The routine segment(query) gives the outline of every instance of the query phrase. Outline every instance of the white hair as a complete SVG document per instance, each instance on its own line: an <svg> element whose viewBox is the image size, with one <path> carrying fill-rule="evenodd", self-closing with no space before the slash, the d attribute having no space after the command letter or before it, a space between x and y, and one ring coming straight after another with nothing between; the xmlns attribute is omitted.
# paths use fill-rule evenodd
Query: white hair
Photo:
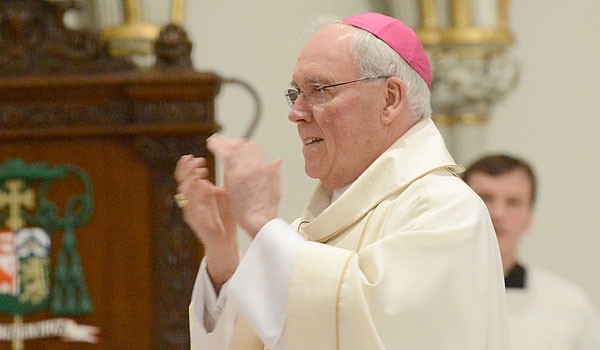
<svg viewBox="0 0 600 350"><path fill-rule="evenodd" d="M361 78L381 76L395 76L400 78L406 86L406 96L410 113L417 120L428 118L431 116L431 107L430 102L431 92L425 80L396 52L387 44L372 34L364 30L357 30L352 40L350 50L352 55L358 66L361 73Z"/></svg>

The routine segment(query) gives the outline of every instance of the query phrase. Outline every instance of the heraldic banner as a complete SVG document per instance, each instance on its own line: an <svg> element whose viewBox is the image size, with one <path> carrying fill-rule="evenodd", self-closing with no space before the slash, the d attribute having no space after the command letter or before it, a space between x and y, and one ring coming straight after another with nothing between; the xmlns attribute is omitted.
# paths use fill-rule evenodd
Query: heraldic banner
<svg viewBox="0 0 600 350"><path fill-rule="evenodd" d="M22 159L9 159L0 166L0 251L0 314L13 316L13 324L0 324L0 342L11 342L13 350L22 350L26 340L50 337L60 337L67 341L96 343L98 339L98 328L79 324L67 317L90 314L94 309L88 293L78 251L75 229L87 223L91 217L94 206L93 188L89 177L83 170L71 165L62 165L50 167L45 163L26 164ZM51 199L49 194L53 185L74 178L81 186L75 186L62 207ZM24 316L46 310L58 317L34 322L25 322ZM52 262L53 235L61 237L60 248L56 260Z"/></svg>

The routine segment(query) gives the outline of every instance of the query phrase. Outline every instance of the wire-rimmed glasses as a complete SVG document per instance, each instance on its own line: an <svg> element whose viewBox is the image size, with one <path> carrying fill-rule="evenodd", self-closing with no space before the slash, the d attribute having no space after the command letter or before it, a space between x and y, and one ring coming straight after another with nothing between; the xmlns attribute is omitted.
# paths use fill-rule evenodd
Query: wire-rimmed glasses
<svg viewBox="0 0 600 350"><path fill-rule="evenodd" d="M305 89L295 88L289 88L285 90L285 96L291 108L295 103L298 98L299 98L300 94L303 94L306 101L310 106L317 106L323 104L327 101L326 95L324 90L330 88L339 86L363 81L367 80L382 79L386 79L390 76L381 75L383 76L368 77L350 81L338 83L322 86L317 83Z"/></svg>

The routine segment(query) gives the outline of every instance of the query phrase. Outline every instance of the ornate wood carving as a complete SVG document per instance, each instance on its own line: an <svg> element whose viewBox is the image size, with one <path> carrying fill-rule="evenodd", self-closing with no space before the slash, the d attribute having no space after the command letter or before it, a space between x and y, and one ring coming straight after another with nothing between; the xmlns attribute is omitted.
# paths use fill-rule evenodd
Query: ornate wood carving
<svg viewBox="0 0 600 350"><path fill-rule="evenodd" d="M81 30L71 30L65 27L62 19L66 11L76 7L76 1L56 1L52 2L37 0L2 0L0 7L0 76L29 74L40 72L78 72L87 73L107 71L128 70L134 69L134 65L122 58L114 58L109 55L108 46L101 41L97 33Z"/></svg>
<svg viewBox="0 0 600 350"><path fill-rule="evenodd" d="M202 252L197 240L182 220L180 211L172 201L176 188L172 175L176 161L183 154L191 153L212 159L205 147L206 137L220 129L214 118L214 99L221 87L221 78L214 74L192 70L190 56L191 47L183 30L176 26L166 27L157 45L157 66L141 72L125 59L111 57L96 33L68 30L62 23L63 12L75 6L75 1L0 0L0 143L23 142L33 143L63 140L108 140L126 144L146 166L151 184L150 191L152 261L154 333L153 346L157 349L189 349L188 308L193 283Z"/></svg>
<svg viewBox="0 0 600 350"><path fill-rule="evenodd" d="M156 263L156 290L167 291L157 302L155 306L160 317L155 319L156 337L155 341L159 349L189 349L189 337L188 308L192 287L198 267L197 260L200 255L197 250L198 240L180 218L182 211L174 204L173 195L176 191L176 185L172 175L176 160L183 154L201 154L208 155L204 141L197 138L171 139L141 138L136 140L136 148L141 154L151 172L152 183L156 185L153 189L153 200L152 207L155 213L152 237L154 244L154 255Z"/></svg>
<svg viewBox="0 0 600 350"><path fill-rule="evenodd" d="M161 68L192 68L191 53L192 45L187 37L187 33L179 26L175 24L170 24L161 30L161 31L154 47L156 56L156 67Z"/></svg>
<svg viewBox="0 0 600 350"><path fill-rule="evenodd" d="M81 79L76 75L57 80L49 76L35 79L18 79L0 80L0 138L6 142L13 140L45 140L59 138L120 138L127 141L147 166L151 181L152 234L154 271L155 343L158 349L189 349L188 309L191 291L201 252L198 248L198 241L182 221L180 211L172 201L176 188L172 173L176 162L181 155L191 153L211 158L205 147L205 139L219 128L214 119L214 98L220 89L220 79L216 75L191 71L172 72L168 73L155 71L146 73L125 73L108 78L101 76ZM94 99L98 91L102 91L103 97ZM68 91L76 91L72 96Z"/></svg>

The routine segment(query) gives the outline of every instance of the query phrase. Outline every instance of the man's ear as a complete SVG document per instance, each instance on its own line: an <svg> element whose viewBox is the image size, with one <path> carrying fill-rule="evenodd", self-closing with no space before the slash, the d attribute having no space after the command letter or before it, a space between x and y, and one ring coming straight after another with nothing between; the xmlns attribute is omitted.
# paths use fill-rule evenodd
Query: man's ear
<svg viewBox="0 0 600 350"><path fill-rule="evenodd" d="M385 105L384 105L381 117L384 124L389 124L401 113L403 108L405 108L405 86L403 82L400 78L396 77L391 77L386 79L386 92Z"/></svg>

